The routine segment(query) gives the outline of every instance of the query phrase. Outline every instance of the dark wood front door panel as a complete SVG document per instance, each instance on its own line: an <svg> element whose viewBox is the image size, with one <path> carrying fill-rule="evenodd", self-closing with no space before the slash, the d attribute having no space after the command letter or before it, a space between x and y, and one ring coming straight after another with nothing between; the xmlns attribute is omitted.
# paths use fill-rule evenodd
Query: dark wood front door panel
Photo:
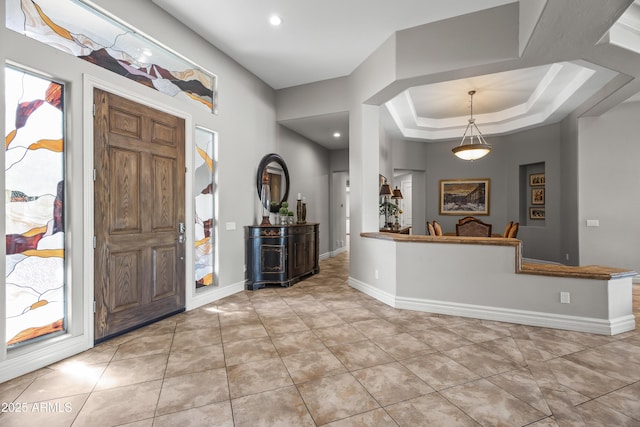
<svg viewBox="0 0 640 427"><path fill-rule="evenodd" d="M109 151L109 159L110 171L109 176L110 180L108 184L109 188L109 194L120 195L111 199L108 205L110 210L109 214L109 234L115 234L122 233L126 234L141 233L141 207L139 190L140 186L140 179L139 172L141 168L141 158L140 153L130 150L126 150L116 147L112 147Z"/></svg>
<svg viewBox="0 0 640 427"><path fill-rule="evenodd" d="M185 304L184 245L179 239L178 225L185 222L184 213L185 198L184 193L184 120L95 88L94 148L96 176L94 188L96 249L95 254L95 340L101 340L183 309Z"/></svg>

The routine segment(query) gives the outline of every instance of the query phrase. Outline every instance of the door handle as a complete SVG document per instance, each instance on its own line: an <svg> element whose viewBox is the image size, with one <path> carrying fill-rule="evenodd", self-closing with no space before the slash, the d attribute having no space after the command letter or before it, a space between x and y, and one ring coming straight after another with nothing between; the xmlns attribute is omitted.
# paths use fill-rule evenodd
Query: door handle
<svg viewBox="0 0 640 427"><path fill-rule="evenodd" d="M187 231L187 228L184 222L179 222L178 225L178 243L184 243L185 239L184 236L184 232Z"/></svg>
<svg viewBox="0 0 640 427"><path fill-rule="evenodd" d="M184 222L180 222L178 225L178 243L182 244L185 242L185 238L184 234L186 230L186 227Z"/></svg>

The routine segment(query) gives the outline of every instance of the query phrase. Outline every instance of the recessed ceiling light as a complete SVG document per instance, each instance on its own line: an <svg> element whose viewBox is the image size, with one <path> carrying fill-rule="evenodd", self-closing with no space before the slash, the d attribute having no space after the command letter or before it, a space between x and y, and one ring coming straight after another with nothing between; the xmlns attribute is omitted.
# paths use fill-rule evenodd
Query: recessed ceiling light
<svg viewBox="0 0 640 427"><path fill-rule="evenodd" d="M341 133L339 132L334 132L333 137L335 138L339 138L341 137Z"/></svg>
<svg viewBox="0 0 640 427"><path fill-rule="evenodd" d="M281 17L277 15L272 15L269 19L270 24L274 26L279 26L281 25L283 21Z"/></svg>

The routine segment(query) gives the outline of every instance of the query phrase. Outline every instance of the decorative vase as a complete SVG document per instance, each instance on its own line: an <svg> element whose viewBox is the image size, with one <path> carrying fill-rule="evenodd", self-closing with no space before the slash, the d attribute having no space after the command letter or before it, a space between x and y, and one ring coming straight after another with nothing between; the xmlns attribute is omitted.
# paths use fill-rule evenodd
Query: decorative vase
<svg viewBox="0 0 640 427"><path fill-rule="evenodd" d="M302 197L298 202L297 211L298 209L298 222L302 224L306 223L306 214L307 216L306 209L306 197Z"/></svg>
<svg viewBox="0 0 640 427"><path fill-rule="evenodd" d="M265 170L262 177L262 183L260 195L260 199L262 214L262 220L261 225L271 225L269 219L270 215L271 199L271 194L269 181L269 177L267 171Z"/></svg>
<svg viewBox="0 0 640 427"><path fill-rule="evenodd" d="M297 202L296 210L297 218L297 223L302 224L306 223L305 217L305 213L303 209L303 204L301 199L298 199Z"/></svg>

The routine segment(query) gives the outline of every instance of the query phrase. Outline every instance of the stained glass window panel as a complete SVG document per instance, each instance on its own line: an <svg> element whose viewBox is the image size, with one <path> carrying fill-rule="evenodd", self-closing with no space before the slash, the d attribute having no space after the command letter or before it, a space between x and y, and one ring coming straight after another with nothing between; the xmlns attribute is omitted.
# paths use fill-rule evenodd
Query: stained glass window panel
<svg viewBox="0 0 640 427"><path fill-rule="evenodd" d="M6 328L7 346L13 346L49 334L63 331L65 327L65 284L64 191L64 132L63 85L10 67L5 67L5 151L6 303Z"/></svg>
<svg viewBox="0 0 640 427"><path fill-rule="evenodd" d="M196 289L215 284L214 266L215 262L214 210L215 184L214 174L215 160L214 154L215 144L215 133L196 127L195 138L195 165L194 184L195 216L195 273Z"/></svg>
<svg viewBox="0 0 640 427"><path fill-rule="evenodd" d="M74 0L6 0L6 27L53 47L116 73L172 97L196 102L217 114L216 95L216 76L153 41L127 25L108 16L80 1Z"/></svg>

